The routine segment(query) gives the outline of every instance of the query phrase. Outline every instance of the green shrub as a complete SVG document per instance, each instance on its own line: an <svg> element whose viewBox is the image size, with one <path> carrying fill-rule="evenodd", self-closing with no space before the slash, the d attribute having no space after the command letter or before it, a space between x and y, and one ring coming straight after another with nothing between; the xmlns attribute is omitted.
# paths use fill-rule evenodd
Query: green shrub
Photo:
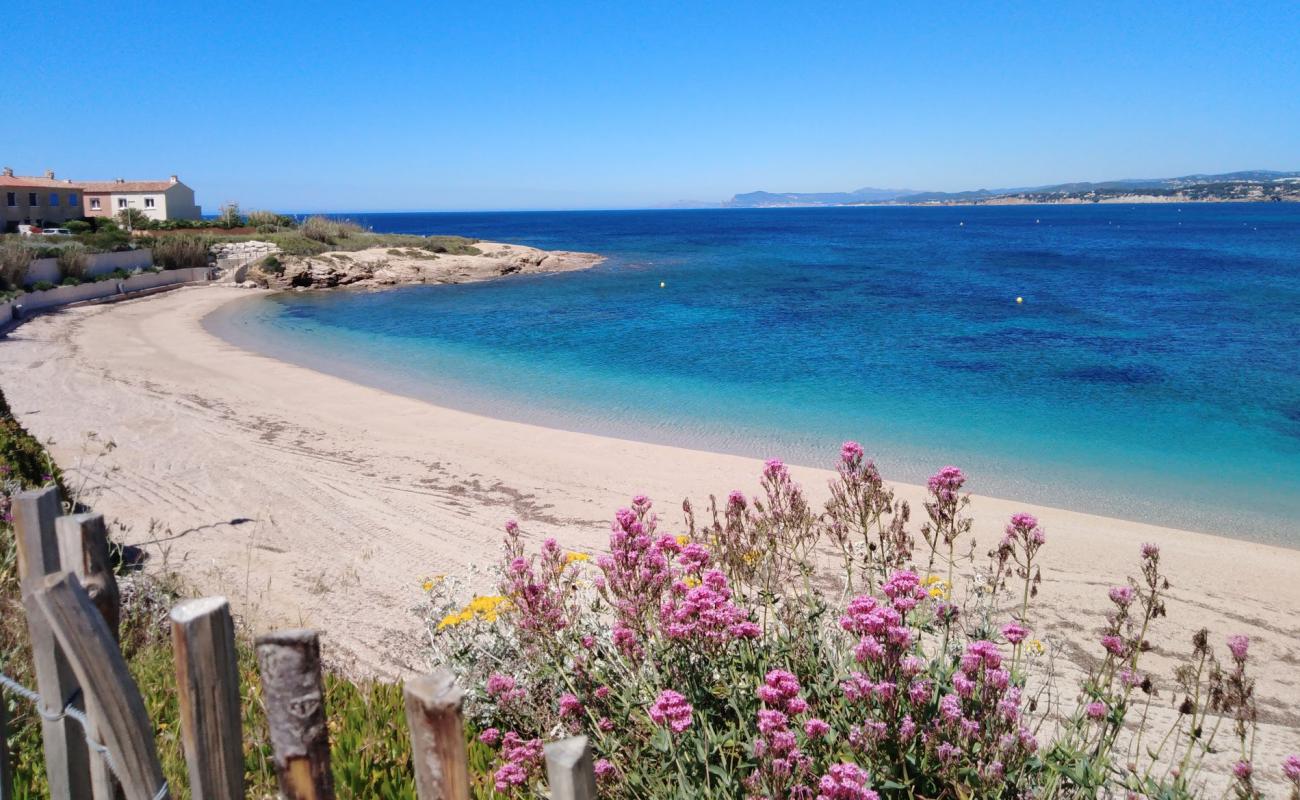
<svg viewBox="0 0 1300 800"><path fill-rule="evenodd" d="M59 285L66 286L74 286L79 285L84 282L81 278L73 276L65 276Z"/></svg>
<svg viewBox="0 0 1300 800"><path fill-rule="evenodd" d="M56 288L56 285L50 281L42 280L43 281L38 281L30 285L31 291L43 291Z"/></svg>
<svg viewBox="0 0 1300 800"><path fill-rule="evenodd" d="M365 232L361 226L349 221L337 220L321 216L314 216L307 219L300 227L301 234L310 239L329 244L333 244L357 234Z"/></svg>
<svg viewBox="0 0 1300 800"><path fill-rule="evenodd" d="M0 244L0 287L11 290L20 288L33 258L33 251L18 239L6 237Z"/></svg>
<svg viewBox="0 0 1300 800"><path fill-rule="evenodd" d="M60 272L63 278L76 278L78 282L85 277L88 264L87 249L83 244L76 242L70 242L60 248L57 257Z"/></svg>
<svg viewBox="0 0 1300 800"><path fill-rule="evenodd" d="M90 232L92 229L92 224L84 220L69 220L63 225L74 235Z"/></svg>
<svg viewBox="0 0 1300 800"><path fill-rule="evenodd" d="M116 216L117 221L120 226L132 230L147 230L155 226L155 222L148 217L144 212L139 209L133 208L125 208L118 212Z"/></svg>
<svg viewBox="0 0 1300 800"><path fill-rule="evenodd" d="M209 252L212 242L209 237L198 235L176 235L158 238L152 245L152 255L154 264L166 269L180 269L207 266Z"/></svg>
<svg viewBox="0 0 1300 800"><path fill-rule="evenodd" d="M260 264L260 268L265 272L278 275L283 274L285 270L284 266L276 255L272 254L265 257Z"/></svg>

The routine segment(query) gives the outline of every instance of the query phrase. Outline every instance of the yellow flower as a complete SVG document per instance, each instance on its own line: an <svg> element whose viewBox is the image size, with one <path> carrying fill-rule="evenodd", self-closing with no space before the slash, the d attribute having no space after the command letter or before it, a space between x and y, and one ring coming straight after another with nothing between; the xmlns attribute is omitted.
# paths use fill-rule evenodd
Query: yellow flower
<svg viewBox="0 0 1300 800"><path fill-rule="evenodd" d="M570 564L576 562L582 562L589 561L591 557L587 554L578 552L567 552L565 558L565 563Z"/></svg>
<svg viewBox="0 0 1300 800"><path fill-rule="evenodd" d="M685 585L690 588L694 588L700 585L700 579L694 576L687 576L684 580Z"/></svg>
<svg viewBox="0 0 1300 800"><path fill-rule="evenodd" d="M1027 642L1027 649L1032 653L1039 656L1045 652L1045 647L1042 641L1038 639L1034 639Z"/></svg>
<svg viewBox="0 0 1300 800"><path fill-rule="evenodd" d="M679 535L675 538L678 545L684 547L690 542L690 538L685 535Z"/></svg>
<svg viewBox="0 0 1300 800"><path fill-rule="evenodd" d="M423 582L422 587L423 591L428 592L432 591L434 587L434 583L431 579L427 579Z"/></svg>
<svg viewBox="0 0 1300 800"><path fill-rule="evenodd" d="M948 582L942 578L934 575L929 575L922 582L931 598L943 600L949 599L950 588Z"/></svg>
<svg viewBox="0 0 1300 800"><path fill-rule="evenodd" d="M511 605L508 599L499 595L493 596L476 596L463 608L459 612L446 615L437 626L437 630L458 626L476 619L486 622L495 622L499 617L500 611L509 609Z"/></svg>
<svg viewBox="0 0 1300 800"><path fill-rule="evenodd" d="M467 609L453 614L449 614L442 619L437 626L437 630L442 630L446 628L459 626L473 618L473 613Z"/></svg>

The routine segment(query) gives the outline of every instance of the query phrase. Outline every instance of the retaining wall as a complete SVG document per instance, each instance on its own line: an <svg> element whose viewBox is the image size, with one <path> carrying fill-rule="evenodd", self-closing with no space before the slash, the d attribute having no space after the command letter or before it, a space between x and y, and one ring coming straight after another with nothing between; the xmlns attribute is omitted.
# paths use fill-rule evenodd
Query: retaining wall
<svg viewBox="0 0 1300 800"><path fill-rule="evenodd" d="M93 276L110 273L118 269L130 271L138 268L145 269L152 266L152 252L148 249L139 249L119 252L91 254L87 255L87 276ZM61 282L62 277L57 258L34 259L28 267L24 283L28 285L43 281L57 284Z"/></svg>
<svg viewBox="0 0 1300 800"><path fill-rule="evenodd" d="M74 286L61 286L51 289L23 294L6 304L4 308L0 308L0 327L15 317L20 319L35 312L70 304L103 299L163 287L208 280L209 272L208 268L192 268L154 273L141 273L124 280L108 280L84 283Z"/></svg>

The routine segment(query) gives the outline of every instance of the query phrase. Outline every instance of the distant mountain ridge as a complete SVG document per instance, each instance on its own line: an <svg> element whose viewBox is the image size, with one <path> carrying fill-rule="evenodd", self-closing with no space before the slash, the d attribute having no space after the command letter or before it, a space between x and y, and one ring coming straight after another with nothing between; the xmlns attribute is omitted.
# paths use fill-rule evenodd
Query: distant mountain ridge
<svg viewBox="0 0 1300 800"><path fill-rule="evenodd" d="M1025 202L1051 202L1055 196L1063 200L1096 200L1135 194L1174 195L1192 187L1221 187L1196 193L1194 199L1253 199L1256 193L1260 199L1297 199L1300 195L1300 171L1247 170L1220 174L1198 174L1162 179L1126 179L1098 182L1076 182L1034 187L983 189L955 192L922 191L906 189L884 189L867 187L849 192L800 193L796 192L778 193L759 191L738 194L722 203L723 207L746 208L852 205L887 203L898 204L974 203L1019 200ZM1268 187L1253 193L1250 187ZM1280 183L1281 187L1269 186Z"/></svg>

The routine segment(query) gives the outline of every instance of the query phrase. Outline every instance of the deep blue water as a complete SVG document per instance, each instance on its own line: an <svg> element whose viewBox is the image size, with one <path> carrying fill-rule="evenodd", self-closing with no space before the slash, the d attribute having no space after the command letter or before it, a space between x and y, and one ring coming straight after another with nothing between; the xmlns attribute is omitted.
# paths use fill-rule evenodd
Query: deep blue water
<svg viewBox="0 0 1300 800"><path fill-rule="evenodd" d="M1300 204L1196 204L1180 206L1099 206L791 209L779 210L377 214L351 217L379 231L453 234L605 254L609 261L592 271L459 286L408 287L380 293L326 292L259 297L227 308L209 324L240 345L401 392L485 414L618 436L830 466L843 439L859 439L875 455L887 477L916 482L946 463L965 467L976 492L1300 547Z"/></svg>

